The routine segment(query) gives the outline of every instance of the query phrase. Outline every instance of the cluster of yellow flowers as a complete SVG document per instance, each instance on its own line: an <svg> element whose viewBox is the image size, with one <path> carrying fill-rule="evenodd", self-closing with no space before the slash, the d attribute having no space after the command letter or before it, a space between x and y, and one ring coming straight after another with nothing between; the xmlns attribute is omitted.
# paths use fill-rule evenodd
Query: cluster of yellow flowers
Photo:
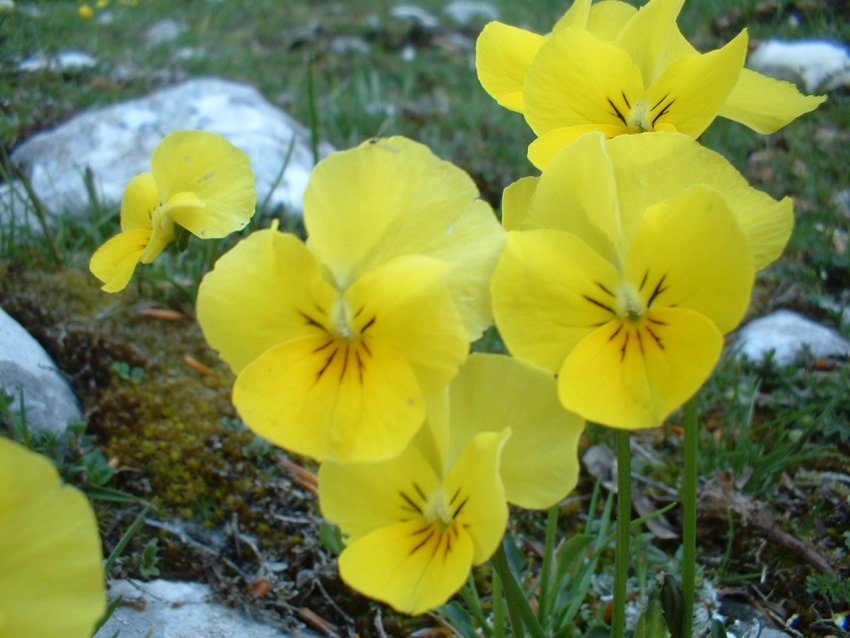
<svg viewBox="0 0 850 638"><path fill-rule="evenodd" d="M574 488L578 475L577 446L586 419L623 430L657 426L703 384L721 355L723 336L738 325L749 303L755 272L778 258L793 229L792 203L755 191L725 159L694 141L719 114L768 134L824 101L743 68L746 32L718 50L700 55L675 26L683 0L650 0L640 11L619 0L577 0L549 34L541 35L496 22L484 28L477 45L477 71L483 87L503 106L522 113L536 135L528 157L543 174L518 180L504 190L501 226L467 174L414 141L394 136L330 155L315 167L304 198L305 242L273 226L253 233L220 258L198 287L197 315L206 338L236 373L233 401L246 425L276 445L319 460L320 509L346 536L339 571L349 585L406 613L420 613L444 603L462 586L471 568L493 556L507 525L509 503L530 508L549 508ZM109 293L126 287L138 263L151 263L174 238L178 226L201 238L221 237L246 227L257 201L249 159L220 135L184 130L167 136L152 156L152 169L129 182L121 207L121 232L97 250L89 265ZM93 566L91 512L38 461L0 438L0 566L0 591L16 586L4 574L21 573L10 562L31 559L19 550L44 529L27 530L56 507L71 507L87 529L44 542L74 544L62 555L80 557L66 577L85 584L67 592L68 623L103 605L102 576ZM494 321L513 357L469 353L469 345ZM3 605L27 593L0 597L0 634L24 616ZM19 502L10 482L29 481L44 503ZM33 562L32 578L54 577ZM40 616L34 601L25 614L34 624Z"/></svg>

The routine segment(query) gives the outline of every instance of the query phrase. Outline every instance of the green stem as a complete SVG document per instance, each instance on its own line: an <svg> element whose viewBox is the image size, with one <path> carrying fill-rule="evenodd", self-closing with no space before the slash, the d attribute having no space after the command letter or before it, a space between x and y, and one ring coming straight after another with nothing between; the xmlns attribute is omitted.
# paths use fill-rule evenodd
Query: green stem
<svg viewBox="0 0 850 638"><path fill-rule="evenodd" d="M502 590L501 580L498 574L494 571L492 574L492 593L493 625L493 638L505 638L505 608Z"/></svg>
<svg viewBox="0 0 850 638"><path fill-rule="evenodd" d="M697 461L699 428L698 405L696 397L692 397L684 406L684 471L680 498L682 503L683 511L682 583L683 605L683 614L681 636L688 637L692 634L696 573L696 530L697 508L697 482L698 474Z"/></svg>
<svg viewBox="0 0 850 638"><path fill-rule="evenodd" d="M546 618L548 611L551 594L551 573L554 560L554 551L555 539L558 523L559 507L557 503L548 510L541 577L538 617L542 625L546 625Z"/></svg>
<svg viewBox="0 0 850 638"><path fill-rule="evenodd" d="M613 611L611 631L612 638L623 638L625 630L625 603L629 565L629 557L631 506L631 465L630 435L628 430L618 430L616 434L618 490L617 495L617 539L615 551L615 576L613 596Z"/></svg>
<svg viewBox="0 0 850 638"><path fill-rule="evenodd" d="M492 564L502 582L514 636L518 638L522 638L525 634L523 630L523 623L527 628L532 638L545 638L545 633L533 612L521 587L510 570L505 553L503 542L491 559Z"/></svg>

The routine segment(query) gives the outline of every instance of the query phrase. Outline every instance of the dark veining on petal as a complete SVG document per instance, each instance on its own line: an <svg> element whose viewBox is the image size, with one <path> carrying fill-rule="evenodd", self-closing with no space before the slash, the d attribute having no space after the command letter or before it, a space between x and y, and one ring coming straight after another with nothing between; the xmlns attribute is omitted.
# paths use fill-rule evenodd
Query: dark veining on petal
<svg viewBox="0 0 850 638"><path fill-rule="evenodd" d="M339 381L342 382L345 377L346 372L348 364L350 351L350 347L347 343L345 346L345 352L344 356L343 365L340 374Z"/></svg>
<svg viewBox="0 0 850 638"><path fill-rule="evenodd" d="M321 369L317 372L316 382L318 382L331 364L336 355L339 351L339 348L336 348L328 357L325 363Z"/></svg>
<svg viewBox="0 0 850 638"><path fill-rule="evenodd" d="M631 105L624 91L621 91L621 95L628 109L631 109Z"/></svg>
<svg viewBox="0 0 850 638"><path fill-rule="evenodd" d="M625 125L627 125L626 119L617 107L610 98L606 98L609 104L614 110L614 113L611 114L614 115Z"/></svg>
<svg viewBox="0 0 850 638"><path fill-rule="evenodd" d="M467 497L457 506L452 514L452 520L456 519L467 503L469 499L469 497Z"/></svg>
<svg viewBox="0 0 850 638"><path fill-rule="evenodd" d="M306 320L308 324L321 329L325 331L325 327L320 323L302 311L297 312Z"/></svg>
<svg viewBox="0 0 850 638"><path fill-rule="evenodd" d="M375 322L376 321L376 317L372 317L363 327L360 331L361 335L365 333Z"/></svg>
<svg viewBox="0 0 850 638"><path fill-rule="evenodd" d="M606 286L599 282L594 282L603 292L612 297L614 297L614 295Z"/></svg>
<svg viewBox="0 0 850 638"><path fill-rule="evenodd" d="M419 543L409 552L409 555L412 555L421 548L433 537L434 533L433 525L430 528L430 533Z"/></svg>
<svg viewBox="0 0 850 638"><path fill-rule="evenodd" d="M454 493L449 502L449 505L453 505L460 493L460 488L458 488Z"/></svg>
<svg viewBox="0 0 850 638"><path fill-rule="evenodd" d="M648 269L644 274L638 289L639 292L643 292L642 291L646 283L648 276Z"/></svg>
<svg viewBox="0 0 850 638"><path fill-rule="evenodd" d="M625 357L628 345L630 336L630 332L627 331L621 348L621 355L620 360L623 361Z"/></svg>
<svg viewBox="0 0 850 638"><path fill-rule="evenodd" d="M587 295L582 295L583 298L589 302L613 314L616 314L613 308L610 307L602 302L592 298Z"/></svg>
<svg viewBox="0 0 850 638"><path fill-rule="evenodd" d="M613 341L622 330L624 326L624 324L620 323L614 333L613 332L609 338L608 337L608 342Z"/></svg>
<svg viewBox="0 0 850 638"><path fill-rule="evenodd" d="M646 330L655 341L661 350L665 349L661 339L652 329L652 328L646 325Z"/></svg>
<svg viewBox="0 0 850 638"><path fill-rule="evenodd" d="M413 482L413 486L415 490L420 497L423 501L426 501L427 499L423 491L420 487L416 482Z"/></svg>
<svg viewBox="0 0 850 638"><path fill-rule="evenodd" d="M636 334L641 354L645 354L642 335L642 332L639 328L636 332Z"/></svg>
<svg viewBox="0 0 850 638"><path fill-rule="evenodd" d="M652 127L654 128L658 119L667 113L672 105L675 103L675 97L654 117L651 123Z"/></svg>
<svg viewBox="0 0 850 638"><path fill-rule="evenodd" d="M320 346L316 348L312 351L314 354L319 352L323 350L333 344L336 341L332 338L327 341L327 342Z"/></svg>
<svg viewBox="0 0 850 638"><path fill-rule="evenodd" d="M355 357L358 367L358 375L360 384L363 385L363 379L364 365L360 355L359 349L355 349Z"/></svg>
<svg viewBox="0 0 850 638"><path fill-rule="evenodd" d="M411 499L408 495L401 491L399 491L399 494L408 505L416 512L421 515L424 515L423 511L416 502ZM403 509L408 509L407 507Z"/></svg>
<svg viewBox="0 0 850 638"><path fill-rule="evenodd" d="M667 290L663 285L666 279L666 274L664 274L659 280L654 289L647 302L647 308L651 307L654 300L661 294Z"/></svg>

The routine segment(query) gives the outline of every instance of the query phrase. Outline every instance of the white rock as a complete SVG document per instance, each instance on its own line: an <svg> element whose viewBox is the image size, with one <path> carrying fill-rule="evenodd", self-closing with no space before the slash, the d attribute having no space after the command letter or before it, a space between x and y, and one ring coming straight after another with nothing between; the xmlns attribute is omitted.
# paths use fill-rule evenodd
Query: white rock
<svg viewBox="0 0 850 638"><path fill-rule="evenodd" d="M170 18L166 18L157 21L150 25L145 32L144 37L147 44L153 47L174 41L186 30L185 26Z"/></svg>
<svg viewBox="0 0 850 638"><path fill-rule="evenodd" d="M18 70L22 72L36 72L47 70L56 72L61 71L65 72L72 71L77 71L82 69L95 67L97 64L97 59L85 52L73 50L68 50L49 56L43 53L39 53L28 57L19 63Z"/></svg>
<svg viewBox="0 0 850 638"><path fill-rule="evenodd" d="M759 361L773 350L773 361L780 365L789 365L806 347L817 358L850 356L850 342L842 337L835 331L820 325L794 312L786 310L779 310L765 317L755 319L739 330L734 346L737 352L754 361Z"/></svg>
<svg viewBox="0 0 850 638"><path fill-rule="evenodd" d="M64 431L69 422L82 420L82 415L76 398L62 375L51 358L43 348L22 326L0 308L0 387L7 394L13 396L12 412L17 415L20 410L20 398L23 394L26 422L29 427L47 429L57 433Z"/></svg>
<svg viewBox="0 0 850 638"><path fill-rule="evenodd" d="M394 18L400 20L410 20L422 28L429 30L433 30L439 28L439 21L435 16L419 6L407 4L400 4L393 7L390 11L390 15Z"/></svg>
<svg viewBox="0 0 850 638"><path fill-rule="evenodd" d="M777 40L766 40L749 57L748 66L755 70L770 76L794 82L807 93L829 92L843 86L850 86L850 57L846 48L826 41L813 40L809 41L789 42Z"/></svg>
<svg viewBox="0 0 850 638"><path fill-rule="evenodd" d="M205 584L159 580L147 582L128 580L120 580L112 582L109 589L110 599L121 595L124 603L132 606L120 606L106 624L95 634L95 638L111 638L117 633L122 638L284 638L294 637L304 638L315 635L307 632L288 634L272 627L249 620L234 610L212 602L212 593Z"/></svg>
<svg viewBox="0 0 850 638"><path fill-rule="evenodd" d="M166 134L178 129L203 129L220 133L249 155L257 178L258 201L263 202L271 190L270 205L284 204L291 211L300 212L303 194L313 164L309 131L289 115L271 104L253 87L220 79L205 78L193 80L161 90L146 97L82 113L53 130L38 134L15 149L10 159L23 167L35 191L50 211L58 213L86 214L88 199L83 177L86 167L91 167L100 201L110 203L120 202L125 186L134 175L150 170L150 154ZM293 153L279 183L277 179L286 161L291 144ZM333 149L328 145L321 145L320 152L324 155Z"/></svg>
<svg viewBox="0 0 850 638"><path fill-rule="evenodd" d="M460 27L468 27L478 23L482 25L487 22L499 20L500 16L499 10L494 6L488 2L469 0L455 0L444 7L443 12Z"/></svg>

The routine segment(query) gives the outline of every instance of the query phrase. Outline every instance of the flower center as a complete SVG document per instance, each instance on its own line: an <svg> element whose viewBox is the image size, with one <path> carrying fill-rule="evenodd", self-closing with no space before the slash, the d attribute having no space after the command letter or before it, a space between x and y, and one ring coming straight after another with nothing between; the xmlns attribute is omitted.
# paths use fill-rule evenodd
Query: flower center
<svg viewBox="0 0 850 638"><path fill-rule="evenodd" d="M619 317L634 325L640 324L645 316L647 308L639 291L629 282L623 281L618 288L615 301L615 306Z"/></svg>

